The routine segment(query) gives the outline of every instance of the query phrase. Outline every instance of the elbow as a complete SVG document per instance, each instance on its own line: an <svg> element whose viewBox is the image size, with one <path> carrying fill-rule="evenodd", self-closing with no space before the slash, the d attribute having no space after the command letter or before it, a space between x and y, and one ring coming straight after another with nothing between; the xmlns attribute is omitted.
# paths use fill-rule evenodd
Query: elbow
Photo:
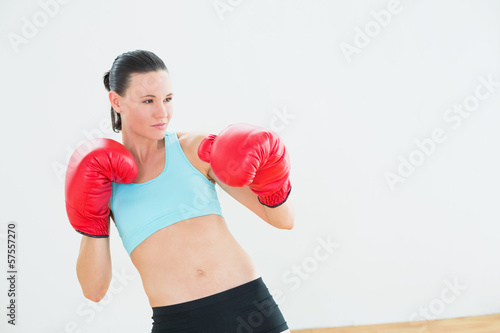
<svg viewBox="0 0 500 333"><path fill-rule="evenodd" d="M89 300L97 303L101 301L105 296L109 288L111 280L111 277L105 277L107 278L87 280L80 279L80 283L82 292L83 292L83 296Z"/></svg>
<svg viewBox="0 0 500 333"><path fill-rule="evenodd" d="M267 219L265 221L276 228L286 230L291 230L294 228L295 220L295 215L294 208L290 204L286 204L276 208L266 209Z"/></svg>
<svg viewBox="0 0 500 333"><path fill-rule="evenodd" d="M295 224L295 212L293 206L289 206L290 208L290 210L285 219L284 228L282 229L291 230L294 228Z"/></svg>
<svg viewBox="0 0 500 333"><path fill-rule="evenodd" d="M273 224L276 228L286 230L291 230L294 228L295 222L293 217L289 217L289 218L283 221L280 221L280 223Z"/></svg>
<svg viewBox="0 0 500 333"><path fill-rule="evenodd" d="M294 221L295 220L291 220L287 222L282 229L288 230L292 230L293 229L295 224Z"/></svg>
<svg viewBox="0 0 500 333"><path fill-rule="evenodd" d="M104 297L105 296L90 294L84 294L84 297L91 301L95 302L96 303L100 302Z"/></svg>
<svg viewBox="0 0 500 333"><path fill-rule="evenodd" d="M104 298L107 292L107 288L99 288L101 289L91 290L83 290L83 293L84 297L91 301L98 303L99 302Z"/></svg>

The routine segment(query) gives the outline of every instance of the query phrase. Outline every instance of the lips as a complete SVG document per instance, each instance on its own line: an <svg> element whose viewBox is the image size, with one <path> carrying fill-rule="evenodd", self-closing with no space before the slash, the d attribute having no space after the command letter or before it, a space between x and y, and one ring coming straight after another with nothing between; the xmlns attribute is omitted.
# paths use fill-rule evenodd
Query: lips
<svg viewBox="0 0 500 333"><path fill-rule="evenodd" d="M162 129L166 127L166 123L159 123L151 126L158 129Z"/></svg>

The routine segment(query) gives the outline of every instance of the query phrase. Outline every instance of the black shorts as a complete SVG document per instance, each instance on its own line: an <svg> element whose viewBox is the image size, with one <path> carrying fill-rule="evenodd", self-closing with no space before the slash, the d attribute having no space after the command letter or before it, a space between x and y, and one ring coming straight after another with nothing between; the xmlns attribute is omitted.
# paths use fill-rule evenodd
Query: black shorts
<svg viewBox="0 0 500 333"><path fill-rule="evenodd" d="M279 333L288 329L285 319L261 278L257 279L236 287L216 294L195 300L167 306L153 307L153 324L152 333L252 333Z"/></svg>

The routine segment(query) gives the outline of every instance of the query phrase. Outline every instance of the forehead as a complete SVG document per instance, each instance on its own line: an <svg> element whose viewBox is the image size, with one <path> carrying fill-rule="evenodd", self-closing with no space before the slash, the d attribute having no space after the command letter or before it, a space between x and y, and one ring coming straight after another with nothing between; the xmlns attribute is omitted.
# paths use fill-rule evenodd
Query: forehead
<svg viewBox="0 0 500 333"><path fill-rule="evenodd" d="M166 71L158 71L154 72L140 73L135 73L131 74L129 81L129 86L126 93L131 95L131 97L137 98L146 95L154 95L159 96L166 95L171 93L171 85L169 76Z"/></svg>

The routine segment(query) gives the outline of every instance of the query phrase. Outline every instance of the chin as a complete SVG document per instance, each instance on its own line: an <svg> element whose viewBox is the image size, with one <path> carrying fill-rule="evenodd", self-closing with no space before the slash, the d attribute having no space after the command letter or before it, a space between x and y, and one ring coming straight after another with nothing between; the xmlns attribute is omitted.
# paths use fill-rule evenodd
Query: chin
<svg viewBox="0 0 500 333"><path fill-rule="evenodd" d="M154 133L154 137L156 140L160 140L164 138L167 131L166 127L164 130L155 130L156 133Z"/></svg>

